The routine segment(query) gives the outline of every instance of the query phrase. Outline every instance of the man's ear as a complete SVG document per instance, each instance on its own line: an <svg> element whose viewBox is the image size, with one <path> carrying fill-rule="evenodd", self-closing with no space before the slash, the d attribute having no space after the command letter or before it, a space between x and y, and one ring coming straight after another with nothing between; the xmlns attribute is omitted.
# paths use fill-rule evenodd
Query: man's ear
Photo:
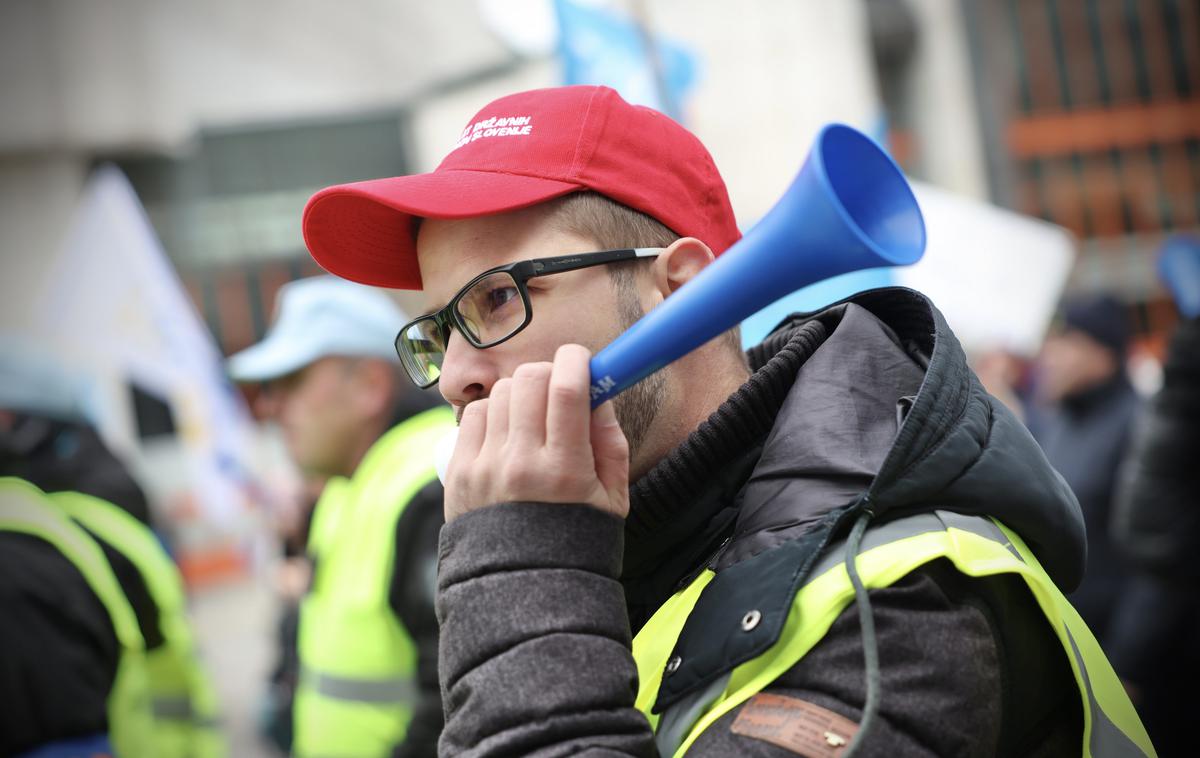
<svg viewBox="0 0 1200 758"><path fill-rule="evenodd" d="M693 237L685 237L677 240L664 250L654 261L653 269L655 285L662 297L667 297L709 265L715 259L715 255L705 243Z"/></svg>

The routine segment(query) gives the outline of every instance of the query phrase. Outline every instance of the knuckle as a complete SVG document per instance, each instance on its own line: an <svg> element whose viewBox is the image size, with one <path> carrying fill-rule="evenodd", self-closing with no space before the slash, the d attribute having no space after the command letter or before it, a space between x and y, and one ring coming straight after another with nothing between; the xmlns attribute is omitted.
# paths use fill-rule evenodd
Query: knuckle
<svg viewBox="0 0 1200 758"><path fill-rule="evenodd" d="M513 373L513 380L527 380L544 378L550 374L551 364L543 362L520 364Z"/></svg>
<svg viewBox="0 0 1200 758"><path fill-rule="evenodd" d="M628 440L626 436L619 427L615 427L609 434L606 443L611 448L624 451L628 451Z"/></svg>
<svg viewBox="0 0 1200 758"><path fill-rule="evenodd" d="M472 482L469 471L460 469L448 472L446 488L448 492L455 493L455 497L470 491ZM461 467L465 469L470 467Z"/></svg>
<svg viewBox="0 0 1200 758"><path fill-rule="evenodd" d="M528 489L537 480L537 473L533 467L523 462L518 463L514 462L504 466L501 477L501 486L505 492L514 493L520 493Z"/></svg>
<svg viewBox="0 0 1200 758"><path fill-rule="evenodd" d="M569 469L566 465L556 467L550 477L549 485L556 491L561 492L565 492L570 491L575 488L577 484L576 477L573 471Z"/></svg>
<svg viewBox="0 0 1200 758"><path fill-rule="evenodd" d="M502 396L508 394L511 390L514 379L506 377L498 380L493 386L489 395L492 397Z"/></svg>
<svg viewBox="0 0 1200 758"><path fill-rule="evenodd" d="M482 399L469 403L463 410L460 419L460 427L473 425L478 423L486 416L488 405L488 399Z"/></svg>
<svg viewBox="0 0 1200 758"><path fill-rule="evenodd" d="M572 404L578 401L585 395L585 391L584 387L576 383L570 383L559 380L552 380L549 390L551 401Z"/></svg>
<svg viewBox="0 0 1200 758"><path fill-rule="evenodd" d="M614 440L611 452L611 457L618 459L628 459L629 455L629 447L627 442L623 435L622 435L619 440Z"/></svg>

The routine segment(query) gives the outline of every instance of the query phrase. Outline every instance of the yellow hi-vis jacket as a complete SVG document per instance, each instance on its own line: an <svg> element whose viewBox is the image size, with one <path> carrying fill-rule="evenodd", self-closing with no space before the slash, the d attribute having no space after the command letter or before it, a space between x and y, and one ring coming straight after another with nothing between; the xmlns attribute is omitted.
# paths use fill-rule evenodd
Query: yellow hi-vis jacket
<svg viewBox="0 0 1200 758"><path fill-rule="evenodd" d="M1120 682L1091 632L1019 537L999 523L985 518L938 511L898 519L866 531L857 559L856 568L866 589L888 586L931 560L946 557L963 573L973 577L1013 572L1023 579L1060 640L1075 676L1082 702L1084 727L1079 755L1088 758L1120 758L1157 755ZM660 608L635 637L633 648L641 683L636 704L654 726L660 756L682 756L707 726L760 691L802 659L820 641L843 610L854 600L854 590L844 564L846 545L842 542L827 549L795 596L778 642L758 656L747 661L706 687L672 704L661 713L652 712L663 678L679 667L671 655L688 616L714 573L707 570Z"/></svg>
<svg viewBox="0 0 1200 758"><path fill-rule="evenodd" d="M85 532L72 522L46 494L28 481L12 477L0 477L0 530L23 533L39 538L52 545L77 568L109 614L121 652L113 685L107 700L109 739L115 754L121 758L154 758L157 754L149 737L152 729L143 638L135 615L99 545Z"/></svg>
<svg viewBox="0 0 1200 758"><path fill-rule="evenodd" d="M294 755L298 758L383 757L404 740L418 689L415 680L418 650L388 603L393 572L397 522L411 498L437 477L432 450L454 424L452 410L440 407L408 419L384 434L367 452L351 479L336 477L328 483L315 508L308 546L315 563L313 586L301 605L299 633L300 680L294 704Z"/></svg>
<svg viewBox="0 0 1200 758"><path fill-rule="evenodd" d="M219 758L225 754L224 744L216 724L216 698L210 681L200 665L186 616L183 583L177 568L151 530L126 511L107 501L77 492L51 493L50 498L71 518L129 560L140 574L157 609L163 644L144 654L154 727L149 737L153 745L153 754L159 758Z"/></svg>

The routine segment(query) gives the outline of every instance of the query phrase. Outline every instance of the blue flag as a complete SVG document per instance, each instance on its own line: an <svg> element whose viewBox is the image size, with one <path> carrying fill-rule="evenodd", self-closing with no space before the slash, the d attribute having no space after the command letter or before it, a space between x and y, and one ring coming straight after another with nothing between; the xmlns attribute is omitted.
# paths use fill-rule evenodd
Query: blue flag
<svg viewBox="0 0 1200 758"><path fill-rule="evenodd" d="M655 108L679 120L680 116L678 107L697 78L696 57L679 44L659 38L655 40L666 96L659 89L654 66L641 31L632 19L610 11L577 3L573 0L554 0L560 31L559 49L564 69L564 84L582 84L605 85L613 88L629 102Z"/></svg>

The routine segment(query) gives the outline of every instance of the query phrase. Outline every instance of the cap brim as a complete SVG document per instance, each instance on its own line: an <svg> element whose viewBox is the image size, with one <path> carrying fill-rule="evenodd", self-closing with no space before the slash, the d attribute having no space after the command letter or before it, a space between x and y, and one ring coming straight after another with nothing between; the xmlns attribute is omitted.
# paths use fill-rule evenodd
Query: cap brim
<svg viewBox="0 0 1200 758"><path fill-rule="evenodd" d="M310 348L289 343L272 335L263 341L245 349L229 357L226 366L228 375L236 382L242 383L247 382L268 381L285 376L309 364L319 356Z"/></svg>
<svg viewBox="0 0 1200 758"><path fill-rule="evenodd" d="M316 193L307 203L303 216L303 236L310 252L319 265L337 276L363 284L401 289L422 289L412 230L412 217L448 219L469 218L520 209L582 189L582 185L537 177L466 170L442 170L431 173L366 181L329 187Z"/></svg>

